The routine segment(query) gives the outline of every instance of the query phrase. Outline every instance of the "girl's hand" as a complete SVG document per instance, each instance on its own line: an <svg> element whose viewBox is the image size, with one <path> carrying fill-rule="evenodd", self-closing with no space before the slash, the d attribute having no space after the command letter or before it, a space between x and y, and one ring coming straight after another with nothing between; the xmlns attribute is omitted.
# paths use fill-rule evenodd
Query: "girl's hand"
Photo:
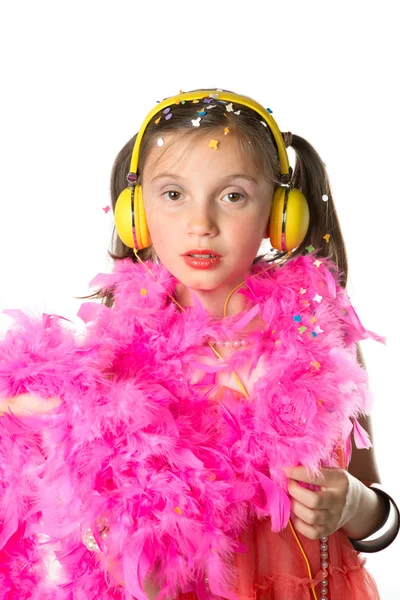
<svg viewBox="0 0 400 600"><path fill-rule="evenodd" d="M313 540L332 534L354 517L358 510L363 492L363 484L357 479L343 469L334 469L322 468L319 475L313 478L303 466L282 469L289 479L288 486L288 491L291 497L292 522L296 529L306 537ZM297 482L302 482L319 486L318 491L312 491L302 486Z"/></svg>
<svg viewBox="0 0 400 600"><path fill-rule="evenodd" d="M27 394L21 394L12 398L0 398L0 416L2 416L5 412L12 413L16 415L28 415L33 413L40 414L46 413L54 409L61 403L61 399L55 397L46 399L26 393Z"/></svg>

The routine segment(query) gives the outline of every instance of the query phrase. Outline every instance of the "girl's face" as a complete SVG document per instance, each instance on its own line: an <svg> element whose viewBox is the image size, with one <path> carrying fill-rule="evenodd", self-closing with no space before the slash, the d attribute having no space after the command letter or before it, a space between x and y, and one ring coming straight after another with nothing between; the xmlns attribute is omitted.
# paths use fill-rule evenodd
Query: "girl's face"
<svg viewBox="0 0 400 600"><path fill-rule="evenodd" d="M193 290L201 297L210 293L225 298L235 285L239 284L251 267L265 233L270 212L274 186L268 179L255 170L250 158L243 155L233 134L221 135L213 133L194 141L190 138L182 141L179 135L172 134L164 135L161 148L156 142L150 152L143 171L143 198L149 228L154 249L161 262L184 286ZM196 254L201 250L208 250L209 254L220 256L216 261L188 257L188 253ZM208 146L212 138L219 140L217 149Z"/></svg>

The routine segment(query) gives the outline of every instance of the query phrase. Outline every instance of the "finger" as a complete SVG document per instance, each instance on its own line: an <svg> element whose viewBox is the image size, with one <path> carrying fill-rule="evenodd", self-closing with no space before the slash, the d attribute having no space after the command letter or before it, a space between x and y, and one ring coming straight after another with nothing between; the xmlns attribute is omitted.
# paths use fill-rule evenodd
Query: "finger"
<svg viewBox="0 0 400 600"><path fill-rule="evenodd" d="M283 470L288 478L307 483L322 486L326 486L327 483L323 472L326 469L321 469L320 473L314 474L308 469L302 466L298 466L296 467L284 467Z"/></svg>
<svg viewBox="0 0 400 600"><path fill-rule="evenodd" d="M328 492L322 491L313 491L303 487L293 480L290 480L288 484L288 491L291 497L300 502L307 507L311 509L325 509L329 508L330 504L329 499L330 496Z"/></svg>
<svg viewBox="0 0 400 600"><path fill-rule="evenodd" d="M322 537L331 533L333 533L328 529L323 526L312 526L308 524L298 517L293 516L291 520L293 525L296 530L309 539L314 540L320 539Z"/></svg>
<svg viewBox="0 0 400 600"><path fill-rule="evenodd" d="M309 508L300 502L296 500L292 500L291 505L291 512L300 519L308 525L315 526L327 526L329 522L329 518L330 514L328 510L320 509L314 510Z"/></svg>

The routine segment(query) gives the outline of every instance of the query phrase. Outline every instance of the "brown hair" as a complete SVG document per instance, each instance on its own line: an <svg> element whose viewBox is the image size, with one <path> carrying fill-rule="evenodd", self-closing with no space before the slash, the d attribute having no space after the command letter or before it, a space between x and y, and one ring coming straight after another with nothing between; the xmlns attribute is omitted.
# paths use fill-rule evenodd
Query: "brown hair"
<svg viewBox="0 0 400 600"><path fill-rule="evenodd" d="M162 112L156 115L149 124L143 136L140 149L138 169L138 183L141 183L141 175L150 150L162 134L180 134L175 142L188 137L195 142L201 137L213 131L222 134L227 126L230 135L235 135L241 151L250 156L257 170L270 177L276 187L281 183L280 177L281 173L276 143L272 134L258 113L242 105L233 103L233 110L227 111L226 102L212 100L212 109L204 100L197 103L187 102L171 106L172 117L165 119L167 115ZM308 202L310 213L310 223L307 235L301 245L291 254L289 259L307 252L306 247L311 245L316 249L319 256L328 257L337 265L342 273L341 286L346 287L348 269L346 250L333 200L325 165L313 146L302 137L288 133L283 133L285 143L293 148L296 158L291 181L292 186L302 191ZM129 171L132 152L137 133L119 152L114 162L111 175L111 198L113 211L119 194L127 185L126 177ZM115 260L130 258L133 262L137 260L134 252L121 241L114 228L109 255ZM111 306L113 301L112 293L100 291L89 297L103 298L105 305ZM154 259L154 253L151 247L137 252L142 260ZM201 118L200 127L194 127L191 121L198 118L197 112L203 110L208 113ZM287 253L276 251L268 262L282 258ZM328 243L322 237L328 233L331 235ZM327 203L322 200L323 194L328 196Z"/></svg>

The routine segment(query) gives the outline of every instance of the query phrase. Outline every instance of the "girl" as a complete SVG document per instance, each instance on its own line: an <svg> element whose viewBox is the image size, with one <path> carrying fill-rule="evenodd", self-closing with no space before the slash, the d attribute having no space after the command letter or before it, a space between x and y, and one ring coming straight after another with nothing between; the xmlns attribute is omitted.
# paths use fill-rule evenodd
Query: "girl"
<svg viewBox="0 0 400 600"><path fill-rule="evenodd" d="M19 323L0 344L2 411L0 545L3 598L152 598L207 599L211 597L253 599L380 598L359 552L383 549L397 536L399 514L391 497L374 484L380 481L368 435L371 399L358 341L368 337L385 341L362 327L345 292L347 272L346 255L324 165L315 150L301 137L281 133L269 110L247 97L220 90L198 90L164 100L149 113L137 135L119 152L112 174L112 193L116 224L113 274L100 274L92 281L104 303L85 302L78 313L88 326L83 340L54 315L44 315L40 321L10 310ZM396 520L387 532L372 542L362 541L385 525L392 505ZM258 252L268 237L274 252L269 259ZM286 146L296 150L296 169L289 167ZM47 575L50 560L57 573Z"/></svg>

